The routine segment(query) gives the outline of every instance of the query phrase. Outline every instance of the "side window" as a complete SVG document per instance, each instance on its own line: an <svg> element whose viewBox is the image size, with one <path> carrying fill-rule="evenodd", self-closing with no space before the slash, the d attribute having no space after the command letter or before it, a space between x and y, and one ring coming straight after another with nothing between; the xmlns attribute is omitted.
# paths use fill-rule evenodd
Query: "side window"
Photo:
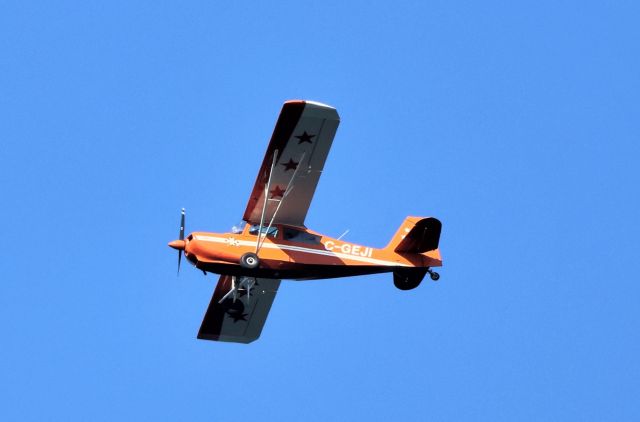
<svg viewBox="0 0 640 422"><path fill-rule="evenodd" d="M275 238L278 234L278 228L273 226L268 229L268 234L267 231L267 227L263 225L261 233L263 234L267 233L267 236ZM260 226L258 225L252 225L249 229L249 234L258 236L257 235L259 230L260 230Z"/></svg>
<svg viewBox="0 0 640 422"><path fill-rule="evenodd" d="M320 244L320 236L319 236L306 232L291 228L285 227L283 230L284 240L294 242L298 242L312 244Z"/></svg>

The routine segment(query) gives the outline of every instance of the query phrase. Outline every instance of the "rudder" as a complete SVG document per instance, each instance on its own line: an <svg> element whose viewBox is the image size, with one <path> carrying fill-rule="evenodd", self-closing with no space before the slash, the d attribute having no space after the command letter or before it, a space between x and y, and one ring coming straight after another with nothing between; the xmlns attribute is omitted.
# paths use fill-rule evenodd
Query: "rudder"
<svg viewBox="0 0 640 422"><path fill-rule="evenodd" d="M442 224L438 219L431 217L424 218L422 217L407 217L394 236L386 248L394 251L400 253L404 252L409 253L424 253L438 248Z"/></svg>

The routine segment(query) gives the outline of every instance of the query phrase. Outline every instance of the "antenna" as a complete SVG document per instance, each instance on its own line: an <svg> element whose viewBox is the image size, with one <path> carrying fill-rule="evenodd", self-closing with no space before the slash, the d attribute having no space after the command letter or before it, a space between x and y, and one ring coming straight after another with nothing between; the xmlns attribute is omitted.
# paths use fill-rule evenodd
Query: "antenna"
<svg viewBox="0 0 640 422"><path fill-rule="evenodd" d="M350 230L348 228L346 231L339 236L336 240L339 240L347 234Z"/></svg>

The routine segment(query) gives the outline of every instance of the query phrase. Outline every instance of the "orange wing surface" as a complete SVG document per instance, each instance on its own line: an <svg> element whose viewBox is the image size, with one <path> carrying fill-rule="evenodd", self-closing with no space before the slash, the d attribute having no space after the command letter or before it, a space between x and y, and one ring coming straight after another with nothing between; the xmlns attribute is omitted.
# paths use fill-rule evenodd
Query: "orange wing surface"
<svg viewBox="0 0 640 422"><path fill-rule="evenodd" d="M244 214L243 219L252 224L260 223L265 201L264 216L265 225L269 223L275 214L274 224L284 224L304 227L304 222L339 123L339 115L333 107L319 103L308 101L288 101L283 105ZM269 193L265 188L269 183Z"/></svg>

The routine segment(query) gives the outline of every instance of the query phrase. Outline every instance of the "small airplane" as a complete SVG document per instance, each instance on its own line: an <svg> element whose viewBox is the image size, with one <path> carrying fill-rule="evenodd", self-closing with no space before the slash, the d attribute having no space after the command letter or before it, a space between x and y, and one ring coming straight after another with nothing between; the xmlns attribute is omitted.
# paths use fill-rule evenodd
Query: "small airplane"
<svg viewBox="0 0 640 422"><path fill-rule="evenodd" d="M189 262L205 273L209 272L221 275L199 330L198 339L243 343L249 343L259 338L282 279L304 280L332 278L392 272L395 286L402 290L409 290L418 286L427 273L436 282L440 276L431 268L441 266L442 262L438 246L442 224L437 218L407 217L386 247L380 249L360 245L323 235L305 227L304 221L340 120L335 108L318 102L294 100L285 102L282 108L242 219L246 224L227 233L194 232L185 237L185 212L182 208L179 239L169 243L170 247L178 250L178 272L183 254Z"/></svg>

